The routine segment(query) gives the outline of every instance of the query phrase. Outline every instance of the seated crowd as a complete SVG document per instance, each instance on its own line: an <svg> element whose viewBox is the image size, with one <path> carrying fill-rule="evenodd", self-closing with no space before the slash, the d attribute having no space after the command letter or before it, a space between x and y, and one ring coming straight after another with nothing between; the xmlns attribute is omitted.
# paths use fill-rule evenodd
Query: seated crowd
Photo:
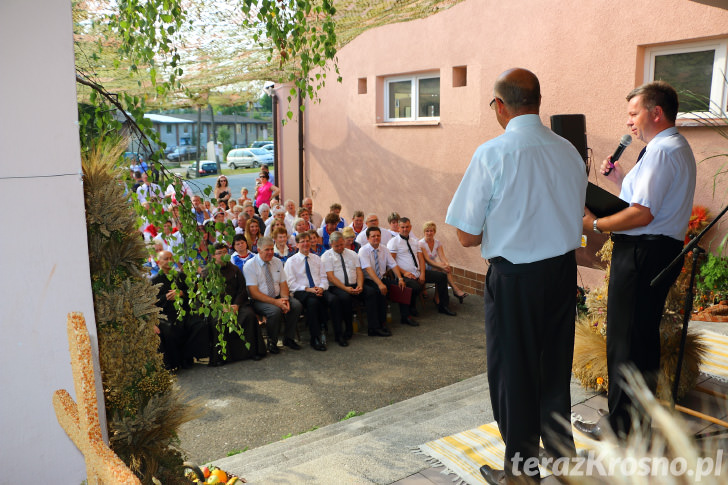
<svg viewBox="0 0 728 485"><path fill-rule="evenodd" d="M217 265L225 281L224 293L230 297L232 311L237 312L237 322L248 346L233 331L225 334L227 360L260 359L268 354L279 354L278 339L288 349L301 350L296 340L296 325L300 316L304 316L312 349L326 351L329 323L336 343L345 348L352 338L355 303L365 310L368 336L388 337L393 334L387 322L387 299L399 304L400 324L419 327L417 303L427 283L435 286L434 303L438 312L450 316L457 315L449 306L449 286L460 303L468 295L456 286L442 245L435 237L437 227L434 222L424 223L422 240L413 236L411 221L393 212L387 218L388 228L381 228L378 215L355 210L349 225L341 215L341 205L334 202L325 218L313 211L313 200L307 197L299 209L291 199L282 204L274 197L256 207L243 188L240 198L217 199L217 208L197 195L191 196L192 210L202 235L202 243L196 248L199 278L207 278L210 263ZM215 345L218 337L215 323L192 314L186 301L184 278L173 278L174 248L185 243L177 227L179 206L172 205L161 232L149 223L142 224L141 233L157 254L147 262L153 284L159 284L158 304L164 317L158 328L167 367L188 368L195 358L210 357L210 365L220 365L222 360ZM185 317L179 319L173 301L181 297ZM267 346L259 322L265 321ZM149 188L143 195L157 193L157 189Z"/></svg>

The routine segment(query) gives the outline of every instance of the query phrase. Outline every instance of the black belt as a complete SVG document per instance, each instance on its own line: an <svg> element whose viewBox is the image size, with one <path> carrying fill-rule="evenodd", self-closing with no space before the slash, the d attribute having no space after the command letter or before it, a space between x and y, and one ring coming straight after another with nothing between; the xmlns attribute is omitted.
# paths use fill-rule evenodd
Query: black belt
<svg viewBox="0 0 728 485"><path fill-rule="evenodd" d="M657 241L678 241L671 237L665 235L655 234L636 235L618 234L612 233L611 236L612 241L629 242Z"/></svg>
<svg viewBox="0 0 728 485"><path fill-rule="evenodd" d="M488 259L488 262L491 264L504 263L509 263L510 265L510 261L502 257L496 257Z"/></svg>

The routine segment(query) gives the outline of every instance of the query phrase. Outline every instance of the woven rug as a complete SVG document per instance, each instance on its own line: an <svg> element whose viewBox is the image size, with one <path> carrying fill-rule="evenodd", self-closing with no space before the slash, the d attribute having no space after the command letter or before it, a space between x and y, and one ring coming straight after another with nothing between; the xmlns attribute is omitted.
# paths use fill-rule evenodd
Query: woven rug
<svg viewBox="0 0 728 485"><path fill-rule="evenodd" d="M474 429L466 431L420 445L415 451L428 457L427 461L433 466L445 466L444 474L455 475L452 483L461 484L479 485L486 483L479 470L484 463L498 469L502 469L505 455L505 446L503 442L496 422L492 422ZM592 448L594 441L572 428L577 451ZM549 471L541 468L541 473L543 477L550 475Z"/></svg>
<svg viewBox="0 0 728 485"><path fill-rule="evenodd" d="M728 382L728 336L707 330L702 330L701 337L707 348L707 351L700 367L701 372L717 378L724 382Z"/></svg>

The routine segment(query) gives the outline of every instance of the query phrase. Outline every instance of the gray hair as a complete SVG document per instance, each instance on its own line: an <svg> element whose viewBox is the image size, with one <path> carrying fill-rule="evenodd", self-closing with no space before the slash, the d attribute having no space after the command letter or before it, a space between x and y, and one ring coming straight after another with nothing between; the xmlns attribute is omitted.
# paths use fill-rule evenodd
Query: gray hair
<svg viewBox="0 0 728 485"><path fill-rule="evenodd" d="M262 210L266 210L270 212L270 210L271 210L269 205L265 203L262 203L258 208L259 213Z"/></svg>
<svg viewBox="0 0 728 485"><path fill-rule="evenodd" d="M258 239L257 244L258 248L262 248L274 246L274 242L272 238L265 236L263 236Z"/></svg>
<svg viewBox="0 0 728 485"><path fill-rule="evenodd" d="M329 235L329 242L332 243L333 243L344 238L343 234L341 232L337 231L336 231Z"/></svg>

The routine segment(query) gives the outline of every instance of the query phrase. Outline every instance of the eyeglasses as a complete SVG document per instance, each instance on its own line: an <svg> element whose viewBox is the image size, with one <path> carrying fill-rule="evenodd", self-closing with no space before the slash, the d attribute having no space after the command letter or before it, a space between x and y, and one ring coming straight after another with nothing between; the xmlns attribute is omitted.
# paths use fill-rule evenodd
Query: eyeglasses
<svg viewBox="0 0 728 485"><path fill-rule="evenodd" d="M495 110L495 106L496 100L501 100L499 101L503 102L500 98L496 97L495 97L490 101L489 106L492 110Z"/></svg>

